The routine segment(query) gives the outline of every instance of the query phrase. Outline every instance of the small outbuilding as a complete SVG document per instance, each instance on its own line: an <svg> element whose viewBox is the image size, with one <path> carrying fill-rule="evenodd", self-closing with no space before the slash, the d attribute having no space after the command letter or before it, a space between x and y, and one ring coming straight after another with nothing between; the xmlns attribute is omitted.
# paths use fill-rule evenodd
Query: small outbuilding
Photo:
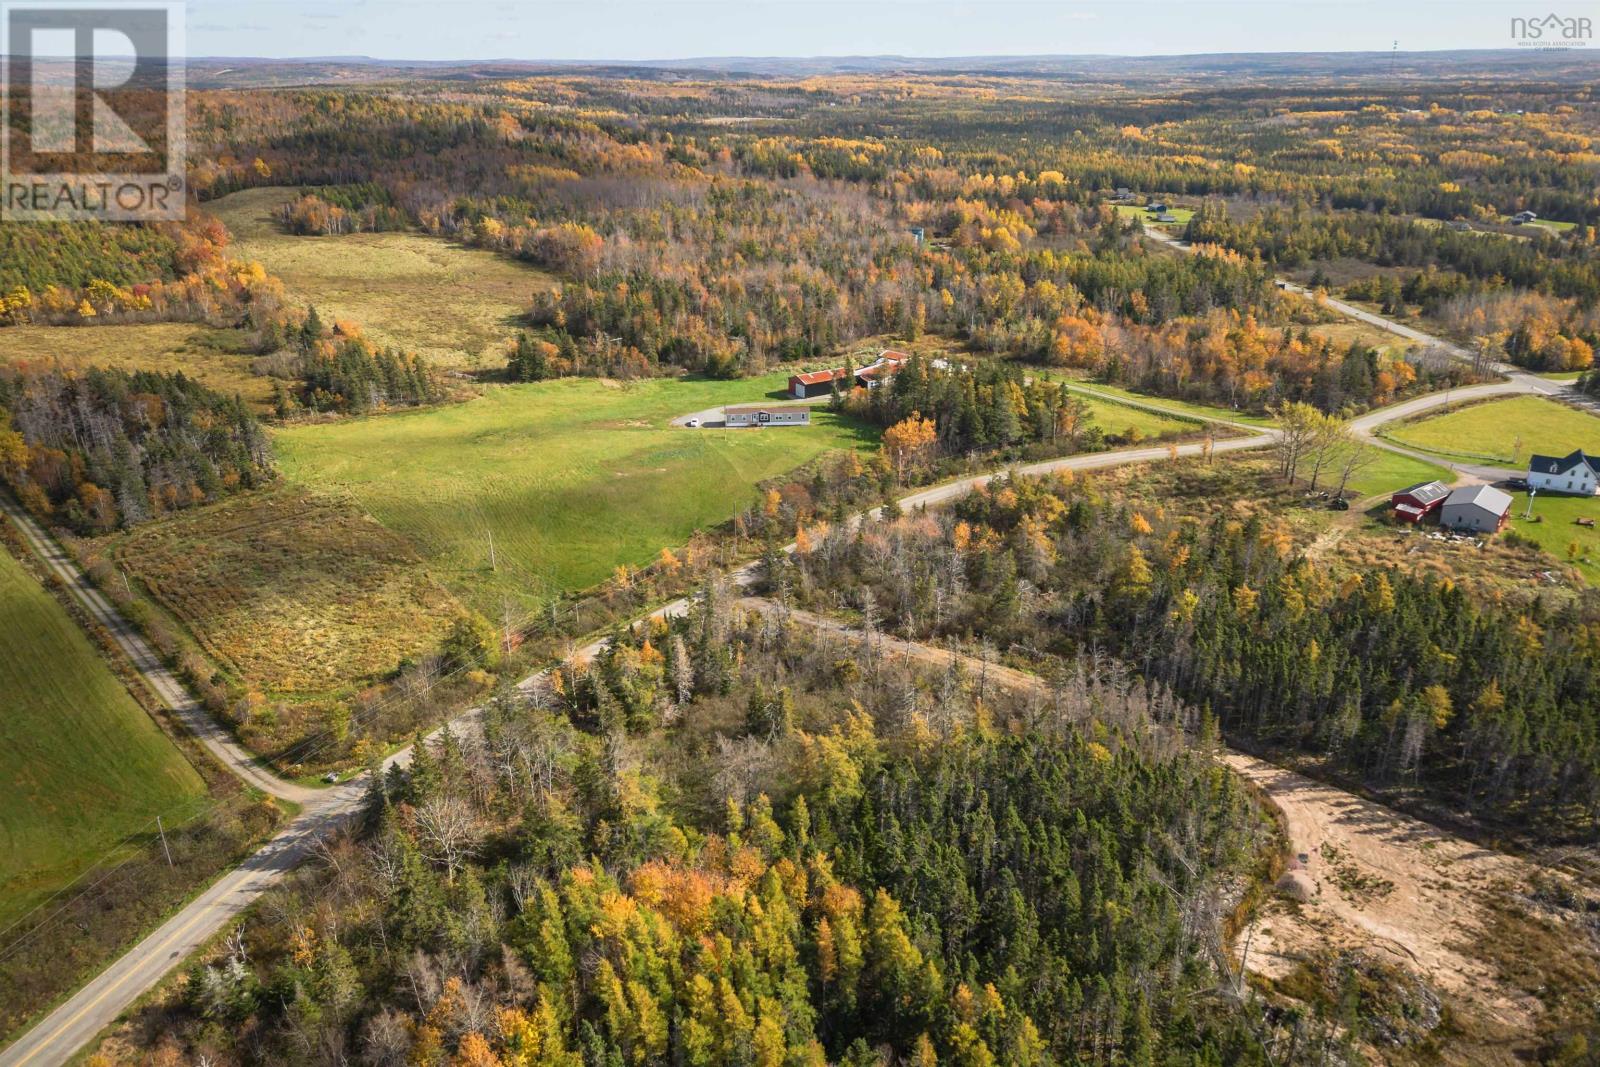
<svg viewBox="0 0 1600 1067"><path fill-rule="evenodd" d="M1439 511L1451 491L1438 480L1417 484L1392 494L1391 503L1396 520L1409 523L1420 523L1425 517Z"/></svg>
<svg viewBox="0 0 1600 1067"><path fill-rule="evenodd" d="M770 426L810 425L810 408L798 406L742 405L724 407L725 425L730 428L756 428Z"/></svg>
<svg viewBox="0 0 1600 1067"><path fill-rule="evenodd" d="M1508 519L1513 499L1503 491L1487 485L1459 487L1448 495L1440 510L1440 521L1442 526L1452 530L1493 534L1503 528Z"/></svg>
<svg viewBox="0 0 1600 1067"><path fill-rule="evenodd" d="M835 382L839 382L840 388L846 391L850 388L849 383L844 382L845 372L842 367L833 369L808 372L792 375L789 380L789 394L796 399L806 399L831 394Z"/></svg>

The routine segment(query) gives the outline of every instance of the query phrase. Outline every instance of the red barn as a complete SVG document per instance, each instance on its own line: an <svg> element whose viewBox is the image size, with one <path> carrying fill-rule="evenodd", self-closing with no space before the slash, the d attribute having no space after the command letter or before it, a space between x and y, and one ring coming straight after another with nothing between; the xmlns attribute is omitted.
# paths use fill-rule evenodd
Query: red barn
<svg viewBox="0 0 1600 1067"><path fill-rule="evenodd" d="M844 368L835 368L792 375L789 380L789 394L796 399L804 399L831 394L834 381L840 381L841 391L849 392L850 385L842 381L845 375Z"/></svg>
<svg viewBox="0 0 1600 1067"><path fill-rule="evenodd" d="M1437 480L1418 484L1392 494L1391 503L1397 520L1410 523L1420 523L1424 517L1440 509L1451 491Z"/></svg>

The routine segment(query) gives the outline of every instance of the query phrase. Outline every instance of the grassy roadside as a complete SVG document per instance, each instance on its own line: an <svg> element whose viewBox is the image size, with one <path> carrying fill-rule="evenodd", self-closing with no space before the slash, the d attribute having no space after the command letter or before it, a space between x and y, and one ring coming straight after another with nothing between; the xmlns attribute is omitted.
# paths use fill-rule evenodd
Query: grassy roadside
<svg viewBox="0 0 1600 1067"><path fill-rule="evenodd" d="M42 692L94 684L100 702L66 710L51 726L93 714L93 726L81 723L53 739L34 737L33 744L74 745L92 750L82 756L97 772L75 812L62 803L27 813L34 817L62 816L73 822L93 817L99 795L129 770L138 770L145 741L136 737L117 742L117 720L104 718L107 706L126 701L123 712L132 711L135 734L153 734L157 745L169 747L179 778L193 782L195 793L161 810L171 864L153 827L141 821L111 830L102 825L95 849L64 824L55 835L54 847L78 858L78 866L49 888L69 890L47 904L37 891L23 910L12 907L7 922L16 924L0 935L0 1044L17 1035L249 854L294 812L291 807L247 790L171 718L104 631L53 581L44 578L31 554L7 521L0 517L0 569L6 570L5 594L9 602L13 568L60 618L49 624L35 616L40 632L71 645L79 642L90 659L74 658L70 671L53 670ZM22 792L7 792L0 810L0 820L15 820ZM95 762L103 745L113 763L125 761L126 766L106 768ZM124 820L135 817L136 809L117 813ZM7 699L7 711L20 706Z"/></svg>

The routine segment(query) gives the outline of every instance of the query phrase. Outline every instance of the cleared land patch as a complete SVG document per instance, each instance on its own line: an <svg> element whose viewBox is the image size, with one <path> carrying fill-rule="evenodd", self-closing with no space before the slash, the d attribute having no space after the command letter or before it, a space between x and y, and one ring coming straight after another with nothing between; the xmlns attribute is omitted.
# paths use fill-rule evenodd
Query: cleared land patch
<svg viewBox="0 0 1600 1067"><path fill-rule="evenodd" d="M238 394L260 411L269 407L272 389L270 379L251 372L252 357L246 350L243 332L182 323L79 326L19 325L0 329L0 365L58 366L76 370L93 366L164 372L182 372L223 395Z"/></svg>
<svg viewBox="0 0 1600 1067"><path fill-rule="evenodd" d="M282 280L294 300L315 305L325 322L352 319L375 342L414 351L443 366L482 370L503 365L502 344L514 335L534 291L554 285L552 276L498 255L418 233L370 233L319 237L290 235L274 222L274 209L296 197L296 189L262 188L232 194L205 205L207 210L221 218L235 238L230 253L237 258L257 261Z"/></svg>
<svg viewBox="0 0 1600 1067"><path fill-rule="evenodd" d="M665 547L685 544L696 529L721 524L755 499L758 482L794 469L829 449L873 447L877 433L818 407L811 426L740 430L672 428L671 418L720 404L756 401L782 386L786 378L774 375L740 382L653 380L626 384L577 379L489 389L485 395L462 404L416 412L285 429L274 438L286 477L308 487L344 490L384 525L415 542L442 579L492 618L501 616L505 598L526 609L557 593L587 587L607 578L618 564L642 565Z"/></svg>
<svg viewBox="0 0 1600 1067"><path fill-rule="evenodd" d="M0 925L4 925L75 876L123 837L146 830L158 813L174 824L206 799L205 784L183 755L128 693L72 618L6 551L0 550L0 703L0 905Z"/></svg>
<svg viewBox="0 0 1600 1067"><path fill-rule="evenodd" d="M191 510L137 528L113 542L111 557L143 586L189 633L218 667L265 694L300 696L336 691L394 669L406 657L432 651L461 609L455 599L435 582L410 544L376 523L344 500L280 486Z"/></svg>
<svg viewBox="0 0 1600 1067"><path fill-rule="evenodd" d="M1600 454L1600 418L1549 399L1535 396L1515 396L1471 405L1396 426L1384 435L1398 443L1466 462L1491 462L1504 466L1523 466L1531 454L1564 455L1579 447L1592 454Z"/></svg>

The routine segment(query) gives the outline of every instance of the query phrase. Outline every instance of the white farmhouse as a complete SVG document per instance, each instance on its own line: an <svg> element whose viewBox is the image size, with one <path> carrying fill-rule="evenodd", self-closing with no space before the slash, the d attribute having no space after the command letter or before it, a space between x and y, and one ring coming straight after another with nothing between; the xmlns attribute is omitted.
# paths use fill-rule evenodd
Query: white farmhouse
<svg viewBox="0 0 1600 1067"><path fill-rule="evenodd" d="M1531 456L1527 479L1530 489L1579 495L1596 495L1600 487L1600 458L1586 455L1580 448L1564 457Z"/></svg>

